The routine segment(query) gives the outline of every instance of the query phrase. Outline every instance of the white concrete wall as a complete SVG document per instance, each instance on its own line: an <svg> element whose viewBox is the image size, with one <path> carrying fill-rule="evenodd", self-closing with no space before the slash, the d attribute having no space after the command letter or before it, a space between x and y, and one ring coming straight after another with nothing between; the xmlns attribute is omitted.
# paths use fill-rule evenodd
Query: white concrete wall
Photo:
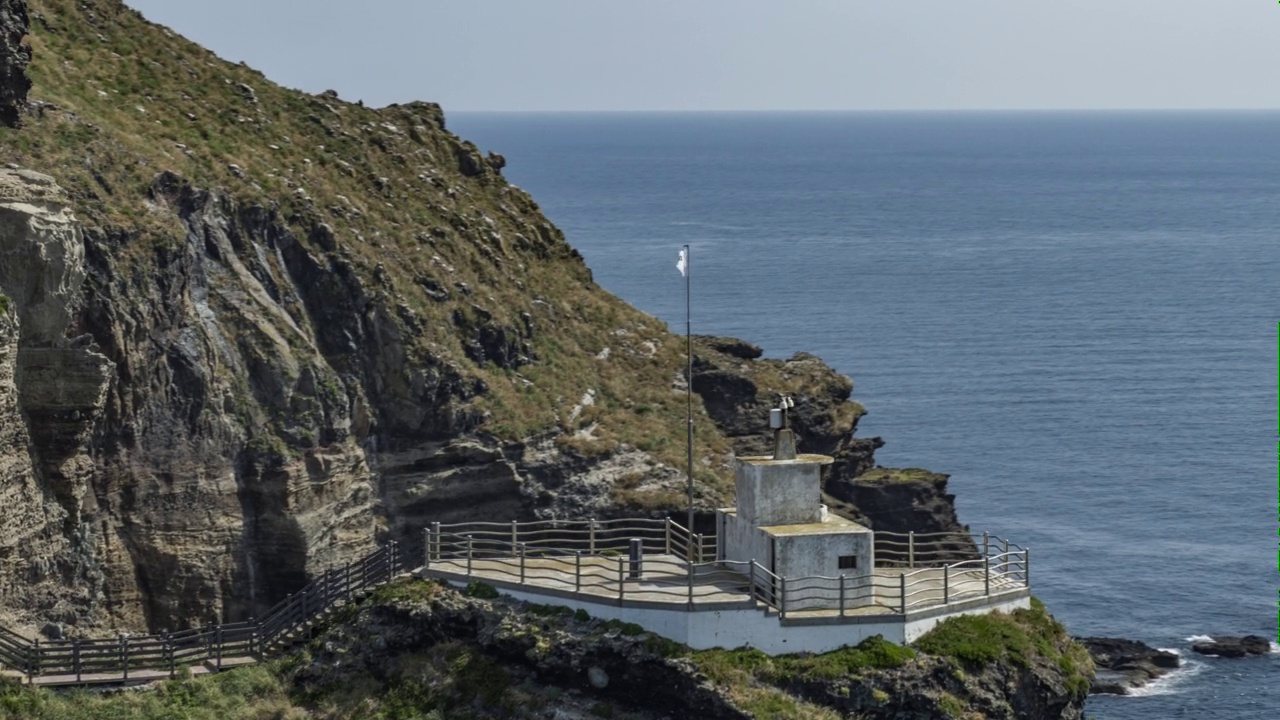
<svg viewBox="0 0 1280 720"><path fill-rule="evenodd" d="M821 521L820 462L807 461L761 461L740 460L736 473L737 508L740 519L752 526L802 524Z"/></svg>
<svg viewBox="0 0 1280 720"><path fill-rule="evenodd" d="M837 533L780 536L775 538L775 573L781 577L796 580L788 583L786 610L837 608L840 601L840 580L797 580L801 578L848 576L844 580L847 607L870 603L870 594L872 566L872 533L868 531L850 531ZM858 568L853 570L841 570L838 566L838 557L850 554L858 558Z"/></svg>
<svg viewBox="0 0 1280 720"><path fill-rule="evenodd" d="M725 534L719 541L723 548L725 559L737 562L749 562L753 559L766 569L770 568L772 563L771 549L772 545L770 538L761 530L744 522L732 514L727 514L724 523Z"/></svg>
<svg viewBox="0 0 1280 720"><path fill-rule="evenodd" d="M1009 611L1031 606L1028 596L983 606L972 603L960 603L958 608L940 608L930 612L926 617L901 621L898 616L888 616L883 621L872 618L831 618L811 623L792 620L783 621L760 610L743 609L690 611L677 604L670 609L631 607L544 595L533 591L499 588L500 593L519 600L582 609L595 618L613 619L637 624L648 630L696 649L752 647L771 655L804 652L821 653L856 644L876 634L899 645L912 642L946 618L966 614L981 614L995 610Z"/></svg>

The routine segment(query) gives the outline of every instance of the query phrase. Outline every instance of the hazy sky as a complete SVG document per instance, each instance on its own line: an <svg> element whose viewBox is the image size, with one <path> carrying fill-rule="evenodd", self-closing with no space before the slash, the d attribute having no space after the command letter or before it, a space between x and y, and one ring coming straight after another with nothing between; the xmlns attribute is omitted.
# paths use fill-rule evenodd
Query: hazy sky
<svg viewBox="0 0 1280 720"><path fill-rule="evenodd" d="M1042 108L1280 108L1280 4L1266 0L631 0L250 0L127 0L131 6L233 61L245 61L283 84L315 92L331 88L347 99L380 105L417 99L440 102L448 110L694 110Z"/></svg>

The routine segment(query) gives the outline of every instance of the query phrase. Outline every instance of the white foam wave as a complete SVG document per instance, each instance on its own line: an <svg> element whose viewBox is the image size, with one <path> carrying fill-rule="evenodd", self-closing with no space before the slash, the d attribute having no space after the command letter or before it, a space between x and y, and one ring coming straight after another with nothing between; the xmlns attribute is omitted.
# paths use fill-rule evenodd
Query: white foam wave
<svg viewBox="0 0 1280 720"><path fill-rule="evenodd" d="M1182 654L1182 650L1175 648L1155 648L1159 651L1164 652L1171 653L1180 657L1181 658Z"/></svg>
<svg viewBox="0 0 1280 720"><path fill-rule="evenodd" d="M1180 667L1142 687L1128 690L1126 697L1144 697L1175 694L1179 692L1178 687L1188 679L1200 673L1205 667L1204 663L1192 661L1186 661Z"/></svg>
<svg viewBox="0 0 1280 720"><path fill-rule="evenodd" d="M1270 641L1270 654L1280 654L1280 644L1274 641Z"/></svg>
<svg viewBox="0 0 1280 720"><path fill-rule="evenodd" d="M1189 637L1185 638L1185 641L1190 643L1203 642L1207 642L1212 641L1212 637L1205 635L1194 635Z"/></svg>

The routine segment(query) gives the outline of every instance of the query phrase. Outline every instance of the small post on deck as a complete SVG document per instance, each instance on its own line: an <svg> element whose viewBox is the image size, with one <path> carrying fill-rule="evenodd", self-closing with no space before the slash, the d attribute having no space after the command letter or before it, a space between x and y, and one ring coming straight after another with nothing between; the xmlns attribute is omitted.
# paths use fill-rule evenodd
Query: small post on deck
<svg viewBox="0 0 1280 720"><path fill-rule="evenodd" d="M526 575L526 549L524 543L516 543L516 549L519 557L520 571L520 583L525 585Z"/></svg>
<svg viewBox="0 0 1280 720"><path fill-rule="evenodd" d="M914 531L909 531L908 536L908 567L914 569L915 563L915 554Z"/></svg>
<svg viewBox="0 0 1280 720"><path fill-rule="evenodd" d="M618 583L619 603L620 607L623 603L625 595L625 565L626 559L619 555L618 560Z"/></svg>
<svg viewBox="0 0 1280 720"><path fill-rule="evenodd" d="M785 577L780 579L781 586L780 589L780 596L778 605L779 609L779 619L784 619L786 612L787 580Z"/></svg>
<svg viewBox="0 0 1280 720"><path fill-rule="evenodd" d="M127 681L129 676L129 664L128 637L125 633L119 636L120 646L120 654L122 666L122 679Z"/></svg>
<svg viewBox="0 0 1280 720"><path fill-rule="evenodd" d="M944 565L943 586L943 603L945 604L949 603L949 565Z"/></svg>
<svg viewBox="0 0 1280 720"><path fill-rule="evenodd" d="M1006 539L1003 540L1002 559L999 572L1003 575L1008 573L1009 555L1009 541Z"/></svg>
<svg viewBox="0 0 1280 720"><path fill-rule="evenodd" d="M221 624L216 626L216 669L220 672L222 669L223 643L223 628Z"/></svg>
<svg viewBox="0 0 1280 720"><path fill-rule="evenodd" d="M589 553L593 555L596 553L596 522L594 518L588 519L589 541Z"/></svg>
<svg viewBox="0 0 1280 720"><path fill-rule="evenodd" d="M984 594L988 596L990 595L990 558L986 557L984 560Z"/></svg>
<svg viewBox="0 0 1280 720"><path fill-rule="evenodd" d="M907 612L907 586L906 573L900 575L900 586L901 612L905 616Z"/></svg>
<svg viewBox="0 0 1280 720"><path fill-rule="evenodd" d="M438 561L441 559L441 546L442 542L441 527L441 522L431 522L431 533L435 540L434 546L432 549L432 559Z"/></svg>
<svg viewBox="0 0 1280 720"><path fill-rule="evenodd" d="M518 525L517 521L513 520L510 523L510 543L513 548L518 544Z"/></svg>
<svg viewBox="0 0 1280 720"><path fill-rule="evenodd" d="M1024 582L1026 587L1030 589L1030 548L1028 547L1024 549Z"/></svg>
<svg viewBox="0 0 1280 720"><path fill-rule="evenodd" d="M639 538L631 538L628 545L629 575L631 578L638 579L642 576L643 568L643 541Z"/></svg>
<svg viewBox="0 0 1280 720"><path fill-rule="evenodd" d="M29 684L34 684L34 677L40 673L41 667L40 639L34 641L32 651L28 658L28 672L27 672Z"/></svg>
<svg viewBox="0 0 1280 720"><path fill-rule="evenodd" d="M668 517L664 519L664 554L669 555L672 553L672 520Z"/></svg>
<svg viewBox="0 0 1280 720"><path fill-rule="evenodd" d="M73 667L77 682L80 682L82 678L82 671L80 647L80 638L76 638L72 640L73 658Z"/></svg>
<svg viewBox="0 0 1280 720"><path fill-rule="evenodd" d="M582 551L575 551L575 593L581 592L582 568Z"/></svg>
<svg viewBox="0 0 1280 720"><path fill-rule="evenodd" d="M703 553L703 535L700 533L694 535L696 546L696 554L697 562L700 564L704 562Z"/></svg>
<svg viewBox="0 0 1280 720"><path fill-rule="evenodd" d="M467 570L467 577L471 577L473 570L473 538L469 533L466 537L466 558L467 562L466 566Z"/></svg>
<svg viewBox="0 0 1280 720"><path fill-rule="evenodd" d="M430 528L425 528L423 532L423 538L424 542L423 551L424 552L423 559L424 560L423 565L424 570L429 569L431 561L431 532Z"/></svg>
<svg viewBox="0 0 1280 720"><path fill-rule="evenodd" d="M176 666L174 649L170 634L165 634L163 642L169 671L169 675L171 679L176 678ZM76 679L79 680L79 674Z"/></svg>

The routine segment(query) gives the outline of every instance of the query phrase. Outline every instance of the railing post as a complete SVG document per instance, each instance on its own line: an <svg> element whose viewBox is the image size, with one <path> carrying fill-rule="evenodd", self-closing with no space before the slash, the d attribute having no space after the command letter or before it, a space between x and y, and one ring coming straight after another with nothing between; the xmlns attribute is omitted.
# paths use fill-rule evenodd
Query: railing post
<svg viewBox="0 0 1280 720"><path fill-rule="evenodd" d="M780 579L780 596L778 606L779 604L779 619L785 619L786 611L787 585L787 580L785 577Z"/></svg>
<svg viewBox="0 0 1280 720"><path fill-rule="evenodd" d="M618 577L619 599L620 607L623 603L625 595L625 578L626 574L625 569L625 558L618 556Z"/></svg>
<svg viewBox="0 0 1280 720"><path fill-rule="evenodd" d="M908 536L908 567L914 570L915 564L915 554L914 531L909 531Z"/></svg>
<svg viewBox="0 0 1280 720"><path fill-rule="evenodd" d="M844 618L845 612L845 574L838 575L839 591L839 615Z"/></svg>
<svg viewBox="0 0 1280 720"><path fill-rule="evenodd" d="M517 543L516 548L519 556L520 564L520 583L525 585L526 575L526 548L524 543Z"/></svg>
<svg viewBox="0 0 1280 720"><path fill-rule="evenodd" d="M756 607L756 593L755 574L754 569L756 565L755 559L753 557L749 564L749 586L748 588L753 608L754 610Z"/></svg>
<svg viewBox="0 0 1280 720"><path fill-rule="evenodd" d="M581 593L581 581L582 575L581 571L582 555L582 551L575 551L575 593Z"/></svg>
<svg viewBox="0 0 1280 720"><path fill-rule="evenodd" d="M216 668L219 672L222 670L223 648L223 628L221 624L216 626ZM305 603L305 593L304 591L303 596Z"/></svg>
<svg viewBox="0 0 1280 720"><path fill-rule="evenodd" d="M256 622L255 618L251 615L248 620L249 626L249 652L250 656L255 656L260 653L259 630L259 626Z"/></svg>
<svg viewBox="0 0 1280 720"><path fill-rule="evenodd" d="M425 528L423 531L423 566L424 570L430 567L431 560L431 554L430 550L431 546L431 532L430 528Z"/></svg>
<svg viewBox="0 0 1280 720"><path fill-rule="evenodd" d="M473 572L473 537L469 533L466 537L466 561L467 577L470 578Z"/></svg>
<svg viewBox="0 0 1280 720"><path fill-rule="evenodd" d="M589 531L589 554L595 555L596 551L596 522L594 518L588 519Z"/></svg>
<svg viewBox="0 0 1280 720"><path fill-rule="evenodd" d="M664 519L664 553L669 556L672 552L672 520L668 517Z"/></svg>
<svg viewBox="0 0 1280 720"><path fill-rule="evenodd" d="M949 565L944 565L943 588L943 604L949 604Z"/></svg>
<svg viewBox="0 0 1280 720"><path fill-rule="evenodd" d="M120 634L120 654L122 665L122 679L127 681L129 676L129 663L128 640L128 636L124 634Z"/></svg>
<svg viewBox="0 0 1280 720"><path fill-rule="evenodd" d="M1008 573L1009 555L1009 541L1005 538L1003 541L1002 556L1002 561L1000 565L1000 573L1003 575Z"/></svg>
<svg viewBox="0 0 1280 720"><path fill-rule="evenodd" d="M29 684L34 684L34 677L39 675L41 671L41 662L40 639L34 641L29 658L29 665L28 672Z"/></svg>
<svg viewBox="0 0 1280 720"><path fill-rule="evenodd" d="M438 562L441 558L441 546L442 542L441 527L441 522L431 522L431 533L435 540L434 546L432 549L432 559Z"/></svg>
<svg viewBox="0 0 1280 720"><path fill-rule="evenodd" d="M304 590L301 593L301 622L306 623L309 617L308 608L308 591Z"/></svg>
<svg viewBox="0 0 1280 720"><path fill-rule="evenodd" d="M983 545L982 554L984 558L989 557L990 536L988 531L984 531L982 536L983 540Z"/></svg>
<svg viewBox="0 0 1280 720"><path fill-rule="evenodd" d="M1024 549L1024 582L1026 587L1030 589L1030 548L1028 547Z"/></svg>
<svg viewBox="0 0 1280 720"><path fill-rule="evenodd" d="M990 557L984 557L984 594L988 596L990 595Z"/></svg>
<svg viewBox="0 0 1280 720"><path fill-rule="evenodd" d="M907 612L907 586L906 573L900 575L900 593L901 613L905 616Z"/></svg>
<svg viewBox="0 0 1280 720"><path fill-rule="evenodd" d="M167 661L169 672L170 679L176 678L176 667L175 656L171 635L165 633L164 640L165 654Z"/></svg>
<svg viewBox="0 0 1280 720"><path fill-rule="evenodd" d="M696 560L699 564L703 562L703 549L702 545L703 539L703 534L692 534L691 537L696 544Z"/></svg>
<svg viewBox="0 0 1280 720"><path fill-rule="evenodd" d="M516 520L512 520L510 523L510 543L514 551L516 545L518 544L518 524Z"/></svg>
<svg viewBox="0 0 1280 720"><path fill-rule="evenodd" d="M73 656L73 667L77 682L80 682L82 678L82 672L80 642L79 637L72 640Z"/></svg>

